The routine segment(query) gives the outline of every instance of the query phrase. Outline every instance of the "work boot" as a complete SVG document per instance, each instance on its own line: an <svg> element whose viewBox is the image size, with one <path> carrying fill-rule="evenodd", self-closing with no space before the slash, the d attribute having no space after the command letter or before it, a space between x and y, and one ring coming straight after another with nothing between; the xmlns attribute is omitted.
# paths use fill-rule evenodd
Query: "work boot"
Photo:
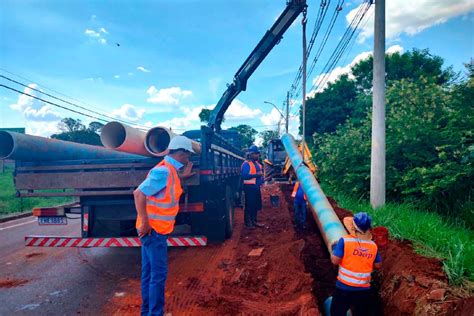
<svg viewBox="0 0 474 316"><path fill-rule="evenodd" d="M245 223L245 227L251 229L255 228L254 224L250 223Z"/></svg>
<svg viewBox="0 0 474 316"><path fill-rule="evenodd" d="M266 226L264 224L260 223L255 221L254 223L253 221L253 226L260 228L264 228Z"/></svg>

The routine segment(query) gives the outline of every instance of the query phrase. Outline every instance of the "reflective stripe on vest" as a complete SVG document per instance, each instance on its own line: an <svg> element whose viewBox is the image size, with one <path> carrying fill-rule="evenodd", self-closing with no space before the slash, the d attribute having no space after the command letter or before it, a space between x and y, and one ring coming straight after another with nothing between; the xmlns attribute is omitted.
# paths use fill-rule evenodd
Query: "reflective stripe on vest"
<svg viewBox="0 0 474 316"><path fill-rule="evenodd" d="M246 161L242 166L246 163L248 164L250 168L249 175L255 175L257 174L257 170L255 165L254 162L250 161ZM250 179L244 180L243 183L247 185L255 185L257 180L256 178L252 178Z"/></svg>
<svg viewBox="0 0 474 316"><path fill-rule="evenodd" d="M343 238L344 240L344 255L339 266L338 276L337 278L340 282L353 287L370 287L371 275L373 269L373 265L377 252L377 246L373 241L367 240L362 240L350 235Z"/></svg>
<svg viewBox="0 0 474 316"><path fill-rule="evenodd" d="M163 159L156 167L163 167L167 168L169 173L166 185L159 195L161 197L151 196L147 196L146 201L146 210L150 226L158 233L163 234L170 234L173 230L176 216L179 210L179 200L182 193L181 183L176 170L174 166ZM138 216L136 225L138 229L141 224L141 220Z"/></svg>

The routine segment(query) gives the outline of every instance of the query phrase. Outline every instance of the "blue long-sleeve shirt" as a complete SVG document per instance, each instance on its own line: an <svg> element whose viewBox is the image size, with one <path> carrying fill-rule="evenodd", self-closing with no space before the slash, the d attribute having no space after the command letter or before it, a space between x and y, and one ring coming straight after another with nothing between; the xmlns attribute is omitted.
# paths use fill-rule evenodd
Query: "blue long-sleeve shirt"
<svg viewBox="0 0 474 316"><path fill-rule="evenodd" d="M138 188L141 192L147 196L154 196L158 198L162 196L159 195L164 193L164 189L166 186L169 174L169 170L164 166L160 166L158 167L154 167L150 172L147 178L140 184ZM183 164L174 159L167 155L164 159L178 170L183 167Z"/></svg>
<svg viewBox="0 0 474 316"><path fill-rule="evenodd" d="M242 165L241 172L241 176L242 180L249 180L253 178L256 178L256 184L257 186L261 186L263 183L263 177L261 176L255 175L251 175L250 172L250 166L248 161L245 161ZM262 172L262 171L259 165L255 162L253 162L256 168L256 172Z"/></svg>

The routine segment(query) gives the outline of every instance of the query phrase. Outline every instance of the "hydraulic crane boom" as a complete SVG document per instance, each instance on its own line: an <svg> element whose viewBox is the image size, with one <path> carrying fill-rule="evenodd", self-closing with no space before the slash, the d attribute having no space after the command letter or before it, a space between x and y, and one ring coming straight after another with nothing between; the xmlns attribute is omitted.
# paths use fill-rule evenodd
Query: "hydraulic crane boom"
<svg viewBox="0 0 474 316"><path fill-rule="evenodd" d="M240 68L235 75L232 83L228 87L211 113L208 126L219 133L224 114L236 96L242 91L246 91L247 81L249 78L273 48L281 39L283 35L300 13L306 8L306 0L287 0L287 6L271 28L266 33Z"/></svg>

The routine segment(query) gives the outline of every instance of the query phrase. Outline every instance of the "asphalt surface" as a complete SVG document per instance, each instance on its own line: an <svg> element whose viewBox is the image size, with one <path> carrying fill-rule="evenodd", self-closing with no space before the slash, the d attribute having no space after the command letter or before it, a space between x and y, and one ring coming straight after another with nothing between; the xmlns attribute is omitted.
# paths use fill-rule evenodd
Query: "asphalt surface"
<svg viewBox="0 0 474 316"><path fill-rule="evenodd" d="M139 279L140 248L92 248L88 249L68 248L24 247L24 236L29 235L62 236L80 236L80 220L68 220L68 226L38 226L35 217L28 217L0 224L0 315L67 315L101 315L109 300L122 294L116 286L122 279Z"/></svg>

